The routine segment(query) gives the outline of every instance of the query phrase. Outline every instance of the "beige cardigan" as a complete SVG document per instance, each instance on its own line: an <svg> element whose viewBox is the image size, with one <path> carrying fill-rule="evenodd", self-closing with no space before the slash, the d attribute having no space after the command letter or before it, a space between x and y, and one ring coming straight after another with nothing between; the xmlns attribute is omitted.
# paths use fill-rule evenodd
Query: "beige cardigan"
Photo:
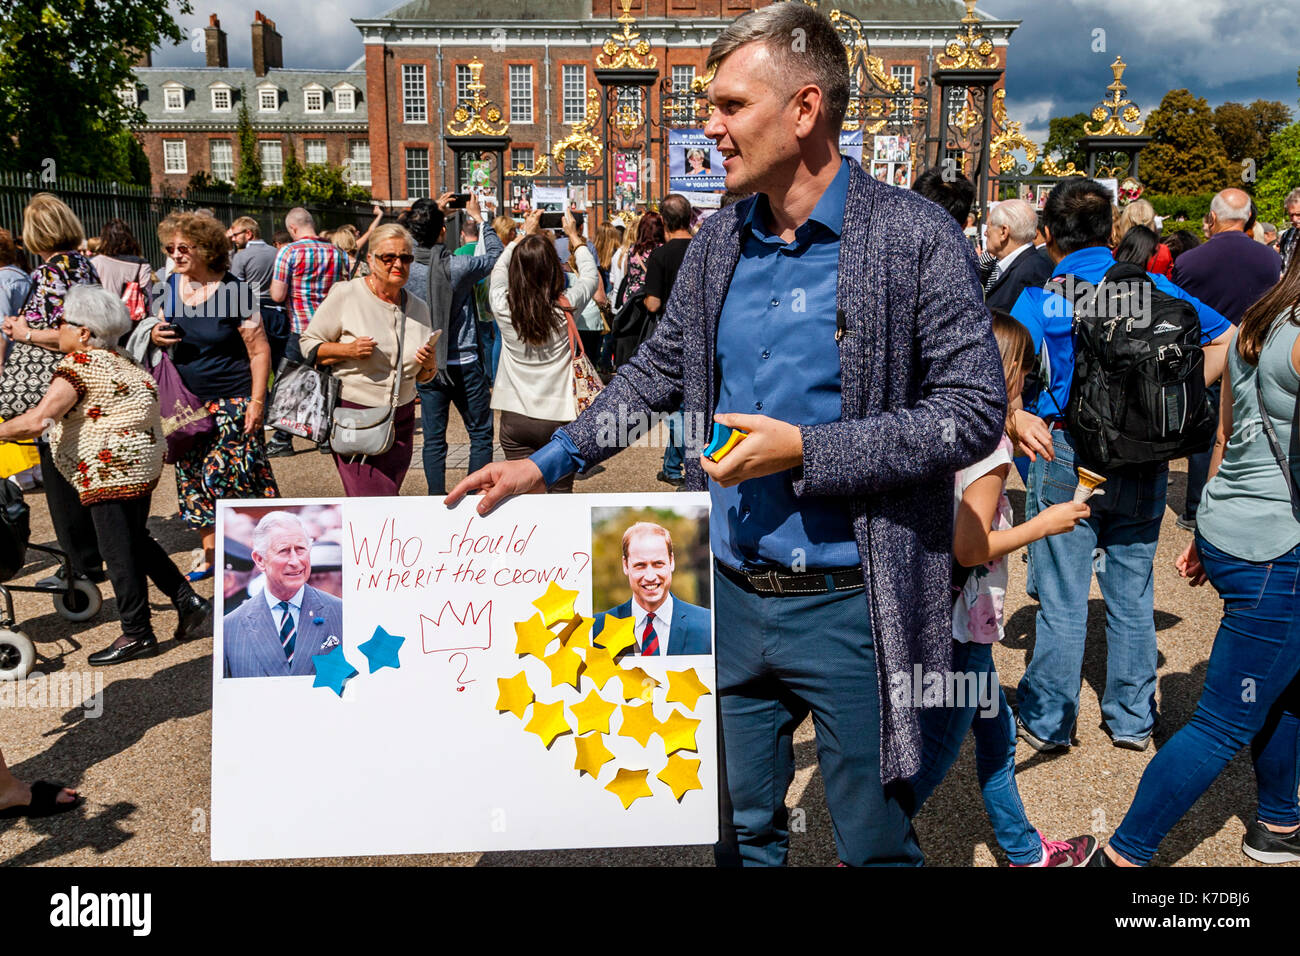
<svg viewBox="0 0 1300 956"><path fill-rule="evenodd" d="M362 361L348 359L329 367L340 383L340 399L369 407L387 406L391 403L395 358L398 346L402 309L381 299L371 291L364 278L335 282L300 338L301 353L310 360L322 343L350 343L366 336L375 339L375 348L369 358ZM427 304L408 292L405 296L405 333L398 404L405 405L415 399L415 380L421 369L414 353L428 340L431 333L431 320Z"/></svg>
<svg viewBox="0 0 1300 956"><path fill-rule="evenodd" d="M549 340L543 346L530 346L523 343L516 333L510 318L508 304L508 276L509 264L517 244L518 240L508 245L494 267L490 282L490 302L502 340L500 360L491 398L491 407L543 420L569 422L577 416L567 323L561 310L556 308L557 324ZM576 250L578 273L575 281L566 293L577 317L586 306L599 286L599 272L590 251L583 245Z"/></svg>

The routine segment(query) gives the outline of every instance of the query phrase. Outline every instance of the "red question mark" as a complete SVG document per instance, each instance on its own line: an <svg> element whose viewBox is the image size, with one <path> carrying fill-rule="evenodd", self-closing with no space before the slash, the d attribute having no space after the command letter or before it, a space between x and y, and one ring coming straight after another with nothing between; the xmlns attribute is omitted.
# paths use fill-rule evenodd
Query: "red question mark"
<svg viewBox="0 0 1300 956"><path fill-rule="evenodd" d="M458 685L456 689L459 692L464 692L466 684L473 682L477 679L462 680L464 674L468 667L469 660L468 655L463 652L453 653L449 658L449 662L458 656L465 659L464 665L456 679Z"/></svg>
<svg viewBox="0 0 1300 956"><path fill-rule="evenodd" d="M580 558L584 559L582 567L577 571L577 575L581 575L589 565L592 557L587 553L583 552L573 552L572 555L575 559Z"/></svg>

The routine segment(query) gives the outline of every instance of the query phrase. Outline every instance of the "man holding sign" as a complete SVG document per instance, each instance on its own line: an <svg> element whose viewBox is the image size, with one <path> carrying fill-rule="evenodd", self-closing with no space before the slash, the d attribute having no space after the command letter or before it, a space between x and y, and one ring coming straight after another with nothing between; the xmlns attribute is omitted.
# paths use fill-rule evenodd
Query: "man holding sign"
<svg viewBox="0 0 1300 956"><path fill-rule="evenodd" d="M470 490L482 490L481 514L509 495L531 492L609 456L620 420L683 407L688 421L710 418L748 432L720 462L687 457L686 488L711 491L717 627L717 672L724 758L720 864L783 865L789 848L785 796L794 773L792 733L809 713L816 723L819 757L840 860L849 865L921 863L903 781L920 769L921 737L911 688L915 669L947 675L951 667L952 475L993 451L1004 426L1006 391L970 248L948 213L913 193L877 183L837 148L850 85L844 46L826 16L802 4L774 4L736 19L710 49L712 117L705 129L723 156L728 191L755 194L709 217L691 244L657 330L583 414L529 460L493 464L467 477L446 499L452 506ZM688 429L688 445L705 437Z"/></svg>

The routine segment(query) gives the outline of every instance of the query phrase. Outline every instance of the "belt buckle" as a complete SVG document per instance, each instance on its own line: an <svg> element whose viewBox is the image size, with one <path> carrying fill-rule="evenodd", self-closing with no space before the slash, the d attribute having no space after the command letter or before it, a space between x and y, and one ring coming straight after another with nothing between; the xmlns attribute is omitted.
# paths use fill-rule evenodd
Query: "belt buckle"
<svg viewBox="0 0 1300 956"><path fill-rule="evenodd" d="M783 596L783 591L776 569L770 569L767 575L770 586L775 594L779 596Z"/></svg>

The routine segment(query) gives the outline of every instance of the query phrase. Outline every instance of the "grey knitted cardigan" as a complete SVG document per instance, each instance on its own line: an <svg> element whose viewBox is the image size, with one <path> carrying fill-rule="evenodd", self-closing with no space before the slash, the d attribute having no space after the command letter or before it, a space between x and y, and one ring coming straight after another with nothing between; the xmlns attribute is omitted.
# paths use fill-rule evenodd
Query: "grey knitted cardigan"
<svg viewBox="0 0 1300 956"><path fill-rule="evenodd" d="M1006 392L999 354L978 280L971 247L949 213L914 193L876 182L852 159L840 251L837 297L846 322L841 342L842 418L834 423L800 426L805 461L792 486L797 497L838 497L852 516L866 586L877 662L881 723L881 776L884 783L914 775L920 768L921 737L912 694L914 665L943 674L951 669L951 565L954 473L992 453L1004 428ZM619 372L584 414L564 428L588 463L610 457L608 422L654 410L714 413L719 384L715 366L717 325L739 255L751 197L711 216L691 243L657 331ZM686 488L703 491L707 485L697 457L687 455ZM908 701L900 707L887 691L895 685L908 688Z"/></svg>

